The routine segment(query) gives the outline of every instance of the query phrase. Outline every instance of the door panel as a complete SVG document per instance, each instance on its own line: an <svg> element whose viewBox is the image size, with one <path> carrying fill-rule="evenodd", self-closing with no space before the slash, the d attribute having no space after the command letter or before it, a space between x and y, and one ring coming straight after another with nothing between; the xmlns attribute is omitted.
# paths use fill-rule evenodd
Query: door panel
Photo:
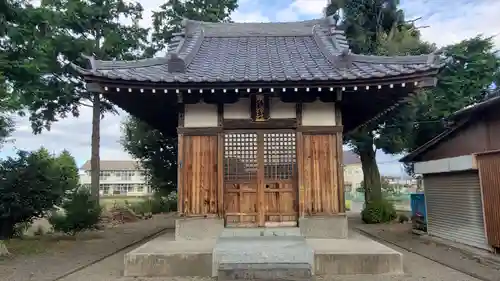
<svg viewBox="0 0 500 281"><path fill-rule="evenodd" d="M296 226L298 215L297 201L295 132L291 131L281 132L262 132L253 133L226 133L224 139L224 202L226 226L231 227L280 226Z"/></svg>
<svg viewBox="0 0 500 281"><path fill-rule="evenodd" d="M224 203L226 226L233 227L257 226L258 220L257 165L257 134L253 133L229 133L224 135Z"/></svg>
<svg viewBox="0 0 500 281"><path fill-rule="evenodd" d="M296 156L296 136L294 131L279 131L277 132L268 132L264 133L264 178L265 188L264 192L265 218L265 226L295 226L297 223L297 194L296 177L297 173Z"/></svg>

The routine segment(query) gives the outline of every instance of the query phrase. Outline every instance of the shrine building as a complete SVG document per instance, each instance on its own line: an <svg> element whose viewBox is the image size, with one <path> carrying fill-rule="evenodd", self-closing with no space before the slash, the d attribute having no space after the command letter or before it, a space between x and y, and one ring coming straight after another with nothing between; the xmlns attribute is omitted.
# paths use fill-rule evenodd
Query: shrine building
<svg viewBox="0 0 500 281"><path fill-rule="evenodd" d="M85 79L89 91L100 92L106 99L170 137L178 136L178 212L182 217L178 222L177 238L195 239L197 235L216 235L225 227L254 227L299 226L304 236L343 238L347 237L347 219L345 215L342 158L342 143L343 135L377 118L423 88L434 86L441 65L436 54L413 56L374 56L351 53L343 32L332 17L313 20L281 23L213 23L185 20L183 31L174 35L165 56L135 61L103 61L87 56L87 67L71 65Z"/></svg>

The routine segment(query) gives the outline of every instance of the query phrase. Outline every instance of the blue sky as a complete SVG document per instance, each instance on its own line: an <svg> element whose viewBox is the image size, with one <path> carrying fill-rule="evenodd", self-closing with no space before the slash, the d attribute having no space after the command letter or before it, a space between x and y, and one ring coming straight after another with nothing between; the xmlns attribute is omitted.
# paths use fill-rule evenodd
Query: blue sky
<svg viewBox="0 0 500 281"><path fill-rule="evenodd" d="M488 36L494 36L500 33L500 18L497 13L500 9L500 0L401 0L402 6L409 19L423 17L416 24L427 27L421 29L424 39L442 46L453 43L481 34ZM64 149L69 150L76 158L80 165L90 157L91 110L87 108L81 108L80 118L66 118L54 124L50 132L45 132L40 135L33 136L27 118L17 118L17 130L13 137L12 142L5 145L0 153L0 157L13 154L16 149L34 150L42 146L56 153ZM239 0L240 7L232 16L233 20L240 22L258 22L303 20L317 18L322 16L322 11L326 4L327 0ZM121 122L126 113L122 112L118 116L106 115L101 124L101 159L127 159L131 158L122 149L119 143ZM385 155L379 152L376 157L382 174L400 175L403 171L397 160L397 156ZM139 0L145 9L144 18L141 24L146 27L151 26L151 12L164 2L164 0ZM500 49L500 37L495 37L496 46Z"/></svg>

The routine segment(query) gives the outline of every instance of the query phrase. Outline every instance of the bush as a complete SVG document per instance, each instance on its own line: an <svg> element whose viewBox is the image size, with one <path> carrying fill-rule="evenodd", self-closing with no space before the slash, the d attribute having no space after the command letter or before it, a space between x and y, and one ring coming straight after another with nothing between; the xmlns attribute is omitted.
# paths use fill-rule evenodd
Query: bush
<svg viewBox="0 0 500 281"><path fill-rule="evenodd" d="M347 211L351 210L351 202L353 201L349 200L345 200L345 208Z"/></svg>
<svg viewBox="0 0 500 281"><path fill-rule="evenodd" d="M172 212L177 211L177 197L175 192L171 192L168 196L164 197L159 194L155 194L153 198L150 200L151 204L151 210L153 214Z"/></svg>
<svg viewBox="0 0 500 281"><path fill-rule="evenodd" d="M51 155L47 150L43 149L32 152L18 151L16 157L9 157L0 161L0 209L0 239L7 239L12 237L17 234L15 226L20 223L30 223L36 218L40 218L46 215L46 212L52 209L54 205L60 204L67 191L74 188L74 180L67 179L74 176L60 159Z"/></svg>
<svg viewBox="0 0 500 281"><path fill-rule="evenodd" d="M146 199L148 200L138 201L140 202L135 202L127 206L135 213L135 214L144 216L152 213L152 204L150 199Z"/></svg>
<svg viewBox="0 0 500 281"><path fill-rule="evenodd" d="M70 198L62 204L62 208L65 210L65 214L58 212L53 213L49 218L49 222L54 226L54 230L68 234L75 235L79 232L86 230L96 229L99 221L102 210L97 201L94 200L87 189L79 189L72 194L71 194Z"/></svg>
<svg viewBox="0 0 500 281"><path fill-rule="evenodd" d="M398 218L399 223L404 223L409 221L409 217L404 214L400 214Z"/></svg>
<svg viewBox="0 0 500 281"><path fill-rule="evenodd" d="M12 236L12 237L17 238L22 238L28 229L30 228L31 224L30 222L20 222L22 223L18 223L14 226L14 230Z"/></svg>
<svg viewBox="0 0 500 281"><path fill-rule="evenodd" d="M397 218L396 211L392 203L385 200L378 201L368 202L365 207L361 213L361 217L363 221L368 224L384 223L392 221Z"/></svg>

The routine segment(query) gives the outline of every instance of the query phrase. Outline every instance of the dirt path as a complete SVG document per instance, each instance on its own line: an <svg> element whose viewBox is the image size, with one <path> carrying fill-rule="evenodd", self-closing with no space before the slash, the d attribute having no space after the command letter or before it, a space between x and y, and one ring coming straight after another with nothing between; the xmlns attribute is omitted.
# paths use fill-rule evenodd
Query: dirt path
<svg viewBox="0 0 500 281"><path fill-rule="evenodd" d="M417 235L411 233L411 224L392 224L370 225L359 224L355 226L365 234L392 243L397 246L442 264L460 271L465 272L481 280L500 281L500 265L477 255L472 254L456 248L433 242L427 239L422 238Z"/></svg>
<svg viewBox="0 0 500 281"><path fill-rule="evenodd" d="M173 214L158 215L149 220L142 220L137 222L120 225L99 232L91 239L72 240L60 241L53 243L47 251L43 253L26 256L21 256L0 261L0 280L11 281L51 281L75 269L89 264L95 261L103 258L145 238L168 228L173 229L175 224Z"/></svg>

